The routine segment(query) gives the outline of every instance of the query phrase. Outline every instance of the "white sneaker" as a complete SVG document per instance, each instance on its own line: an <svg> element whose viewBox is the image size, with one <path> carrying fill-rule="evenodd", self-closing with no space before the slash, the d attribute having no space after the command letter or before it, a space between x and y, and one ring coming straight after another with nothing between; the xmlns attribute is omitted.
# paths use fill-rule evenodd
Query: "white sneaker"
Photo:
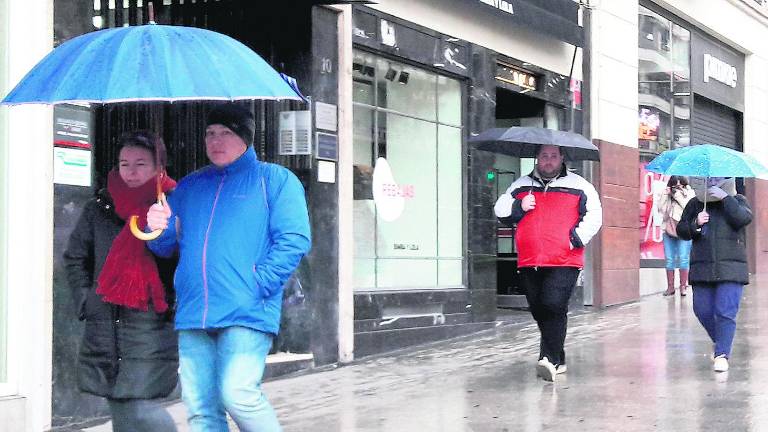
<svg viewBox="0 0 768 432"><path fill-rule="evenodd" d="M567 365L565 364L561 364L556 366L556 373L557 375L566 373L567 371Z"/></svg>
<svg viewBox="0 0 768 432"><path fill-rule="evenodd" d="M715 372L724 372L728 371L729 367L728 359L724 355L720 355L716 357L715 356L713 368Z"/></svg>
<svg viewBox="0 0 768 432"><path fill-rule="evenodd" d="M537 368L537 375L546 381L553 382L556 374L557 374L556 367L549 361L547 357L545 357L538 361Z"/></svg>

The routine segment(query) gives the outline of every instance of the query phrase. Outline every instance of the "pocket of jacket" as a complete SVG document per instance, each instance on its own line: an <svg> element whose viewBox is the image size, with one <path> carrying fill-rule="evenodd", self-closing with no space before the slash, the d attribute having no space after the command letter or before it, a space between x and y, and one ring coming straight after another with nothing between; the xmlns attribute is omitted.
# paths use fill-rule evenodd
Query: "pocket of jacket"
<svg viewBox="0 0 768 432"><path fill-rule="evenodd" d="M77 317L79 321L84 321L86 316L86 306L88 295L88 289L84 289L80 288L80 298L77 304L75 304L76 311Z"/></svg>
<svg viewBox="0 0 768 432"><path fill-rule="evenodd" d="M258 280L256 277L257 267L255 263L252 268L253 281L254 285L253 292L257 300L263 300L266 296L266 294L258 282Z"/></svg>

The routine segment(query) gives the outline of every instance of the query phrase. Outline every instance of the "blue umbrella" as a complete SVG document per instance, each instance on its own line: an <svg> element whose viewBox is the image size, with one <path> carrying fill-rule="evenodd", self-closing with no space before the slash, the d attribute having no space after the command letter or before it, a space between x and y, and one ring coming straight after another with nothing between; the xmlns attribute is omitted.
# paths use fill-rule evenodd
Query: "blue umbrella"
<svg viewBox="0 0 768 432"><path fill-rule="evenodd" d="M744 153L721 146L709 144L698 145L683 147L663 152L651 161L644 169L666 175L675 175L699 177L757 177L768 173L768 169L753 157ZM707 203L705 199L704 206L705 212Z"/></svg>
<svg viewBox="0 0 768 432"><path fill-rule="evenodd" d="M225 100L256 99L302 99L274 69L252 50L229 36L199 28L150 24L97 31L71 39L54 50L34 67L0 103L7 104L38 103L52 104L71 102L104 103L136 101Z"/></svg>
<svg viewBox="0 0 768 432"><path fill-rule="evenodd" d="M753 157L741 152L717 145L705 144L678 148L674 150L669 150L662 153L655 158L646 166L646 170L666 175L676 175L700 177L755 177L768 174L768 169Z"/></svg>
<svg viewBox="0 0 768 432"><path fill-rule="evenodd" d="M146 25L108 29L90 33L71 39L54 50L36 65L0 103L7 104L41 103L50 104L78 102L95 103L139 102L146 101L289 99L303 100L302 96L256 53L230 36L199 28L150 24ZM131 231L141 240L150 240L157 237L161 230L146 235L137 227L135 215L129 220ZM158 203L164 200L159 186L164 169L158 173Z"/></svg>

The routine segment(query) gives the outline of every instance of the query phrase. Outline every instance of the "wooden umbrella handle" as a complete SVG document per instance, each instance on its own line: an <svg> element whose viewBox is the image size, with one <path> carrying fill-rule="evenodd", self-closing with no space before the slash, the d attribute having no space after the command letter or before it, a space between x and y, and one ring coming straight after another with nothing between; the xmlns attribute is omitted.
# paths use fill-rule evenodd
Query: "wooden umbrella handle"
<svg viewBox="0 0 768 432"><path fill-rule="evenodd" d="M157 238L162 234L163 230L161 229L155 230L149 233L142 231L138 226L138 215L132 215L129 219L129 225L131 233L138 239L144 241L149 241L153 240ZM158 196L158 204L162 205L165 198L164 193L160 192Z"/></svg>

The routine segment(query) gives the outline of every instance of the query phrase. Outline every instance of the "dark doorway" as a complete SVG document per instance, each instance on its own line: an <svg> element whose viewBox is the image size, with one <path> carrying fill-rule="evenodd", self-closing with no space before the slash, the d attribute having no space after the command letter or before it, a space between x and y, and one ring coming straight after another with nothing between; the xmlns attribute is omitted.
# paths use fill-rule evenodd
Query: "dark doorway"
<svg viewBox="0 0 768 432"><path fill-rule="evenodd" d="M514 244L514 228L502 226L499 222L497 229L497 302L499 307L526 307L527 303L517 277L517 255ZM496 127L524 126L529 127L545 127L545 119L546 105L545 101L501 88L497 88L496 109ZM513 181L521 176L529 173L533 166L533 160L502 155L495 155L494 167L496 172L494 193L496 197L503 193Z"/></svg>

